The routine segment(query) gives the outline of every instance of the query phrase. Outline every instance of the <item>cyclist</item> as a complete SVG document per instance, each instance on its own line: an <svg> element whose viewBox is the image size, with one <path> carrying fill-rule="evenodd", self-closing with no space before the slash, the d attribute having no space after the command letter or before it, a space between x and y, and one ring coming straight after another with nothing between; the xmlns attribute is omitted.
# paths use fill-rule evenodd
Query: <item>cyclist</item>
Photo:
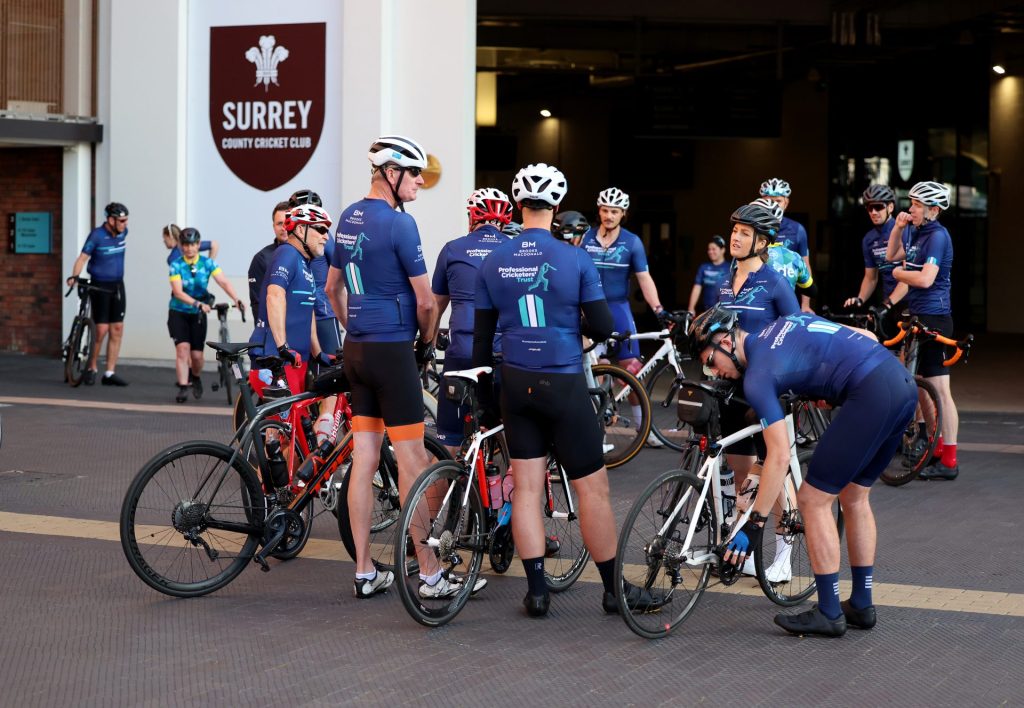
<svg viewBox="0 0 1024 708"><path fill-rule="evenodd" d="M702 305L702 311L711 308L718 300L718 292L721 282L728 277L731 264L725 260L726 241L719 235L713 235L707 245L708 262L703 263L698 267L687 310L695 315L698 299Z"/></svg>
<svg viewBox="0 0 1024 708"><path fill-rule="evenodd" d="M179 238L181 229L172 222L163 227L162 234L162 239L165 246L169 251L167 258L167 264L169 265L174 261L181 257L182 253L180 246ZM200 243L199 253L207 252L210 259L215 259L219 250L219 245L217 241L213 240L202 240Z"/></svg>
<svg viewBox="0 0 1024 708"><path fill-rule="evenodd" d="M98 358L103 342L107 339L106 360L107 369L100 382L104 385L127 386L128 382L116 374L115 370L123 337L123 325L126 308L126 294L124 284L124 256L126 240L128 235L128 209L122 204L113 201L105 207L105 221L90 232L80 254L72 266L72 274L66 281L69 287L74 283L87 263L90 276L95 289L90 291L92 317L97 326L95 345L82 380L87 385L94 385L98 369Z"/></svg>
<svg viewBox="0 0 1024 708"><path fill-rule="evenodd" d="M812 315L799 313L779 318L758 331L743 328L737 313L718 305L694 321L690 336L691 352L713 376L742 381L742 391L760 419L767 450L759 487L749 519L723 550L723 561L739 566L761 542L765 518L778 498L790 460L790 442L779 396L788 392L829 400L842 406L818 443L798 497L819 598L818 606L796 615L776 614L775 623L790 633L841 636L849 626L870 630L877 620L871 596L876 539L876 530L869 499L870 487L891 460L917 404L916 383L895 357L860 330L853 330ZM840 544L831 507L838 495L845 519L854 591L848 600L839 602Z"/></svg>
<svg viewBox="0 0 1024 708"><path fill-rule="evenodd" d="M880 277L882 284L882 300L884 309L888 311L905 295L906 286L899 284L893 276L892 271L896 264L886 259L890 233L895 223L894 212L896 197L890 186L876 184L868 187L861 196L873 228L863 237L862 248L865 270L857 296L844 300L844 307L862 307L869 299L874 292Z"/></svg>
<svg viewBox="0 0 1024 708"><path fill-rule="evenodd" d="M614 590L615 523L609 499L608 474L603 462L602 432L591 403L582 367L581 310L593 336L604 340L613 331L613 321L594 262L585 253L556 239L551 231L553 215L566 193L566 178L557 168L538 162L518 171L511 192L522 213L524 232L495 249L479 268L476 287L473 365L492 365L492 340L497 330L502 332L501 413L516 483L511 524L515 544L524 566L529 588L523 603L529 616L544 616L551 604L544 576L544 559L547 549L541 508L548 454L552 449L577 490L583 539L597 564L604 587L603 608L611 614L617 611ZM493 395L486 384L481 388L488 419L495 420ZM650 594L630 585L631 602L645 600L648 607L656 605Z"/></svg>
<svg viewBox="0 0 1024 708"><path fill-rule="evenodd" d="M776 239L769 244L767 254L768 258L766 262L770 267L780 273L799 294L802 311L814 314L810 304L811 298L817 296L817 288L807 264L795 251L785 246ZM777 202L762 196L750 203L768 208L781 222L784 218L784 212Z"/></svg>
<svg viewBox="0 0 1024 708"><path fill-rule="evenodd" d="M594 261L602 280L603 289L614 318L614 330L621 333L637 333L628 298L631 273L635 275L644 298L661 323L666 314L661 304L655 283L649 272L643 244L639 237L621 226L630 205L629 195L617 188L609 187L598 194L597 202L600 225L589 229L580 241L580 245ZM633 339L616 344L609 353L617 359L620 366L635 374L641 369L639 341ZM634 394L630 394L631 412L638 428L642 418L641 407ZM652 447L664 446L651 432L646 443Z"/></svg>
<svg viewBox="0 0 1024 708"><path fill-rule="evenodd" d="M245 309L230 282L212 258L200 254L201 235L197 229L185 228L175 235L180 246L182 255L170 263L171 298L169 304L168 331L175 345L176 379L179 390L175 400L179 403L185 403L190 386L196 399L201 398L203 390L201 378L204 361L203 354L207 331L207 314L210 310L208 285L211 277L241 310Z"/></svg>
<svg viewBox="0 0 1024 708"><path fill-rule="evenodd" d="M909 191L910 209L897 215L889 238L886 259L904 261L892 270L895 280L909 287L905 298L910 315L917 316L922 323L948 337L953 333L950 296L953 249L950 234L938 221L939 214L950 207L950 189L932 180L916 183ZM922 343L919 350L918 373L933 384L938 392L942 411L942 435L936 449L938 459L921 471L918 478L928 480L954 480L959 474L957 455L958 413L951 394L948 368L943 366L946 352L945 345L932 341Z"/></svg>
<svg viewBox="0 0 1024 708"><path fill-rule="evenodd" d="M581 212L575 211L565 211L555 215L552 231L558 236L575 246L579 245L583 237L590 228L590 224L586 218Z"/></svg>
<svg viewBox="0 0 1024 708"><path fill-rule="evenodd" d="M511 221L513 207L506 194L494 188L483 188L473 191L467 202L470 233L450 241L442 248L437 260L432 282L432 289L437 306L438 316L442 316L450 303L453 308L449 323L449 344L445 353L444 371L455 371L470 368L472 361L472 344L477 270L482 262L495 248L510 239L499 230ZM455 456L458 452L464 438L463 410L441 395L438 400L437 423L437 437Z"/></svg>
<svg viewBox="0 0 1024 708"><path fill-rule="evenodd" d="M285 227L285 219L290 207L288 202L280 202L273 207L272 218L272 224L274 232L274 240L255 254L250 264L248 272L249 294L251 311L257 316L260 311L260 297L263 287L263 281L267 270L267 266L277 248L288 241L289 237Z"/></svg>

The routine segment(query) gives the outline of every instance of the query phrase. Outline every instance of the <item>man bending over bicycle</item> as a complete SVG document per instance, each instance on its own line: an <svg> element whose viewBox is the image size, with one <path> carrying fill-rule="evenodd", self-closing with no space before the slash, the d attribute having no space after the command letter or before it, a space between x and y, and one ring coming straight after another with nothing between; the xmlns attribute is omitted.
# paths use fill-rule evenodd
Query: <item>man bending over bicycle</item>
<svg viewBox="0 0 1024 708"><path fill-rule="evenodd" d="M877 621L871 595L876 539L875 523L869 500L870 487L890 462L917 404L915 381L890 352L859 331L807 314L794 314L777 319L755 334L740 329L737 313L717 305L694 321L689 337L691 353L701 361L708 375L742 381L743 393L760 419L767 450L759 487L750 518L724 550L723 560L739 567L761 542L765 518L779 495L790 458L790 441L779 396L787 392L828 400L842 406L816 446L805 481L798 492L798 504L806 529L807 544L820 602L815 608L795 615L776 614L775 623L790 633L840 637L849 626L869 630ZM832 507L838 496L846 521L847 539L854 589L849 599L840 603L838 591L840 548Z"/></svg>

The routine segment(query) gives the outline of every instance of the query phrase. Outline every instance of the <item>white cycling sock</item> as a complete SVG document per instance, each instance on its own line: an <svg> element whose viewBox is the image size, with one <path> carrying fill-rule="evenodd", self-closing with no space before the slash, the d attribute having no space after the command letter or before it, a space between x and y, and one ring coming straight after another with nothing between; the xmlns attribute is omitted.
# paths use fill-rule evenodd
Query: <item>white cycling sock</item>
<svg viewBox="0 0 1024 708"><path fill-rule="evenodd" d="M440 580L442 576L442 571L438 570L433 574L428 576L421 573L419 575L420 579L429 586L433 586L437 584Z"/></svg>
<svg viewBox="0 0 1024 708"><path fill-rule="evenodd" d="M374 571L367 573L356 573L355 576L357 579L370 580L374 579L377 575L377 571L375 567Z"/></svg>

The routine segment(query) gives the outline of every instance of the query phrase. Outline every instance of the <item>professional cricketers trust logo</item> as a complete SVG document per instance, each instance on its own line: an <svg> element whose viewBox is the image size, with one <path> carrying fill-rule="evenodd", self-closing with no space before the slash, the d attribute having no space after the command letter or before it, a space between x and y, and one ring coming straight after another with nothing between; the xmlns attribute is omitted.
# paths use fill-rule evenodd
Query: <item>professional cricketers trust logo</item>
<svg viewBox="0 0 1024 708"><path fill-rule="evenodd" d="M210 29L210 98L209 113L212 136L218 151L228 168L246 184L266 192L279 187L295 177L309 161L316 149L322 132L325 116L326 23L214 27Z"/></svg>

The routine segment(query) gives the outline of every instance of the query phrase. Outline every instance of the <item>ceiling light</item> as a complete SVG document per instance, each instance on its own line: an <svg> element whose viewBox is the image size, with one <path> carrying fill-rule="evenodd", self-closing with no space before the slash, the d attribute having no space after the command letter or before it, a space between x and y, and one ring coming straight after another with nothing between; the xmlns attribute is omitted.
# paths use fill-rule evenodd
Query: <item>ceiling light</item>
<svg viewBox="0 0 1024 708"><path fill-rule="evenodd" d="M993 65L992 70L997 74L1002 75L1006 73L1006 69L1001 65Z"/></svg>
<svg viewBox="0 0 1024 708"><path fill-rule="evenodd" d="M552 115L551 111L545 108L540 110L540 115L545 118L548 118L552 116Z"/></svg>

